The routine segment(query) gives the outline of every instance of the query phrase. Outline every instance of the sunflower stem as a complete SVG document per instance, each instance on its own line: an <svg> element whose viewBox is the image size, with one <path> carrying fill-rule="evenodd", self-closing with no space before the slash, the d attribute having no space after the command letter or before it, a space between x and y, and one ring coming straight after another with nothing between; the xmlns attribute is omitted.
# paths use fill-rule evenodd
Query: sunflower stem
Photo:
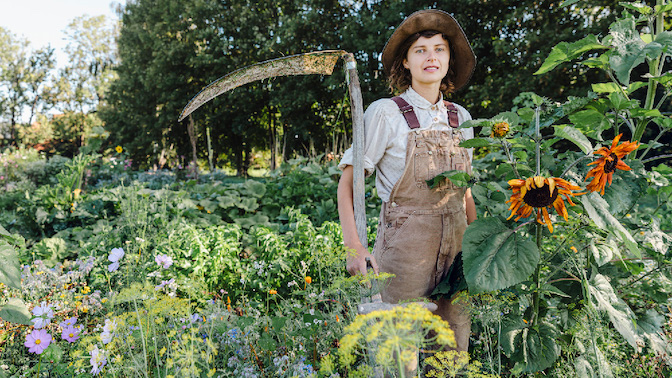
<svg viewBox="0 0 672 378"><path fill-rule="evenodd" d="M563 178L568 172L580 162L584 160L589 158L593 158L593 155L591 154L580 157L576 160L568 167L567 167L559 177L559 178Z"/></svg>
<svg viewBox="0 0 672 378"><path fill-rule="evenodd" d="M514 172L514 173L518 179L522 179L518 171L516 166L516 162L514 161L510 151L508 142L506 140L502 139L501 143L506 155L508 161L512 168Z"/></svg>
<svg viewBox="0 0 672 378"><path fill-rule="evenodd" d="M536 176L540 176L541 164L541 153L540 149L541 145L541 140L542 140L540 132L540 108L538 105L535 109L535 134L536 156Z"/></svg>
<svg viewBox="0 0 672 378"><path fill-rule="evenodd" d="M534 277L534 281L535 289L533 295L533 312L531 322L530 321L532 328L538 324L540 300L540 294L541 284L540 280L541 260L537 265L535 270ZM536 243L541 255L541 247L542 229L540 224L536 224Z"/></svg>

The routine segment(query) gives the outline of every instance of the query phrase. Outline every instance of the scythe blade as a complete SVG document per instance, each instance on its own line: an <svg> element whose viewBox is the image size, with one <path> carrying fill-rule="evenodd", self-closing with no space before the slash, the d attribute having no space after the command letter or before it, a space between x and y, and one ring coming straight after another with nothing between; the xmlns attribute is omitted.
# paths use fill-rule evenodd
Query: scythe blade
<svg viewBox="0 0 672 378"><path fill-rule="evenodd" d="M323 75L331 75L338 59L348 53L342 50L324 50L278 58L262 62L236 70L216 80L204 88L195 96L189 102L182 111L178 120L181 121L202 105L221 94L248 83L273 77L285 76L318 74Z"/></svg>

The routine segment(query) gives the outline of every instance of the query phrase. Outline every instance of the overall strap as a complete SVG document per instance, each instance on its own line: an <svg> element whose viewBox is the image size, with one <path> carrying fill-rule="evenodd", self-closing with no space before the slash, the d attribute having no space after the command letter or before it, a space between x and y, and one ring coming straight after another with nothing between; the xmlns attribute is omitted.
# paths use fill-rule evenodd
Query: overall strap
<svg viewBox="0 0 672 378"><path fill-rule="evenodd" d="M452 103L448 101L444 100L444 105L446 106L448 115L449 123L449 125L453 128L458 128L459 124L458 115L458 111L455 105Z"/></svg>
<svg viewBox="0 0 672 378"><path fill-rule="evenodd" d="M398 96L391 98L396 103L400 110L402 114L405 118L410 129L415 129L420 127L419 122L412 106L402 98Z"/></svg>

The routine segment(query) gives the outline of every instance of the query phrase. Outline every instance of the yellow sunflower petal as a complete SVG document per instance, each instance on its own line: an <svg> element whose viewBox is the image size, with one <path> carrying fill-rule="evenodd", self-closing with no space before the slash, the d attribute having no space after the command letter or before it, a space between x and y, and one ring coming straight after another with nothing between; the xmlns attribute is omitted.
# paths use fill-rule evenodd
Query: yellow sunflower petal
<svg viewBox="0 0 672 378"><path fill-rule="evenodd" d="M542 176L535 176L534 178L534 182L536 186L536 188L541 188L544 186L545 178Z"/></svg>
<svg viewBox="0 0 672 378"><path fill-rule="evenodd" d="M554 191L555 187L556 184L554 179L552 178L548 178L547 180L549 188L549 195L552 196Z"/></svg>

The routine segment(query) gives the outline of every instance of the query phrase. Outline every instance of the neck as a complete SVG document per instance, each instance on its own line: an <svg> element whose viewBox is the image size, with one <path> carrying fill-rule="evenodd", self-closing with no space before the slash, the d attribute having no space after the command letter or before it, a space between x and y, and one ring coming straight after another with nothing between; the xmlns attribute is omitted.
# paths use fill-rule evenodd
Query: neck
<svg viewBox="0 0 672 378"><path fill-rule="evenodd" d="M440 88L440 83L424 84L416 83L412 83L412 87L414 91L415 91L421 96L427 100L432 104L438 102L441 97Z"/></svg>

